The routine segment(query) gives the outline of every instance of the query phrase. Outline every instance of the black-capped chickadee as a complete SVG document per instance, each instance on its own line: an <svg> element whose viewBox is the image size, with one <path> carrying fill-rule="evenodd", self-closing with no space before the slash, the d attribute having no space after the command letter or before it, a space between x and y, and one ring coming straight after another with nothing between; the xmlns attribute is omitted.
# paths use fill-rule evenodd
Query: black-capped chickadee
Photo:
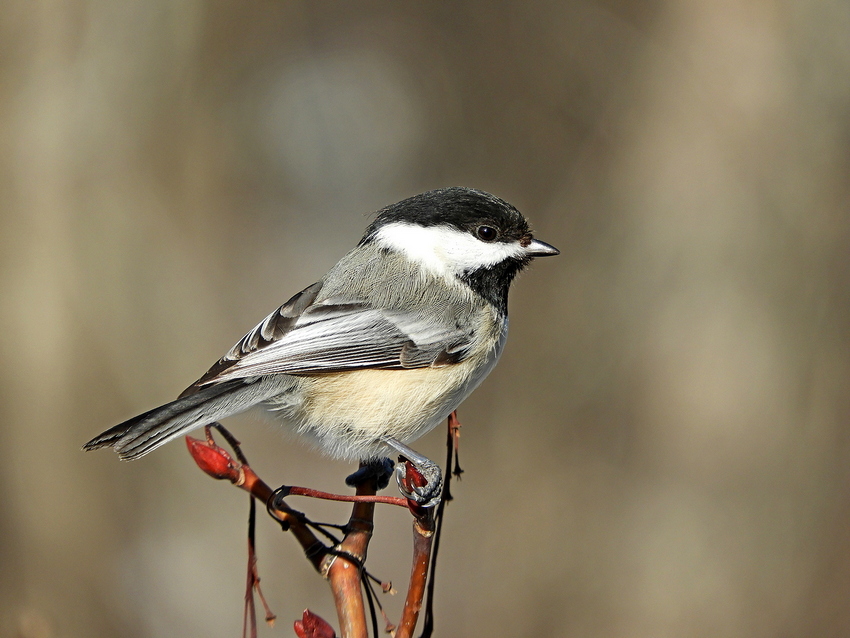
<svg viewBox="0 0 850 638"><path fill-rule="evenodd" d="M136 459L184 433L260 404L279 413L331 457L374 462L395 450L419 466L430 483L409 496L432 505L441 481L438 467L406 446L447 418L492 370L502 352L508 332L508 289L516 274L535 257L560 254L556 248L533 238L525 218L510 204L488 193L465 188L449 188L423 193L380 210L358 244L318 282L301 291L264 319L176 400L121 423L84 444L84 450L112 446L122 459Z"/></svg>

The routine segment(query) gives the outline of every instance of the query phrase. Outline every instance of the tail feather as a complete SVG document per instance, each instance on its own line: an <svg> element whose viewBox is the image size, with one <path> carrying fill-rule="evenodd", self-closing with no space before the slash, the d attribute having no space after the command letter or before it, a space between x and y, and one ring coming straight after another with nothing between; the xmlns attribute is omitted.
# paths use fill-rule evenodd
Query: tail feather
<svg viewBox="0 0 850 638"><path fill-rule="evenodd" d="M104 447L113 447L123 461L138 458L171 440L191 430L245 410L266 398L265 393L253 383L240 379L209 386L130 419L109 429L86 443L82 448L88 451Z"/></svg>

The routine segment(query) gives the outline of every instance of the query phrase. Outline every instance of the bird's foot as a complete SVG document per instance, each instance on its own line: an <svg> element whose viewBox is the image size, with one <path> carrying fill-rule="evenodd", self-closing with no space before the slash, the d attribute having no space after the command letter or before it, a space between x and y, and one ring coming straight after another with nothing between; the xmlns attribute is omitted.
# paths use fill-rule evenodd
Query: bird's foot
<svg viewBox="0 0 850 638"><path fill-rule="evenodd" d="M400 462L396 465L395 473L399 489L405 497L416 502L419 506L427 508L436 506L441 501L443 482L441 469L437 464L391 437L384 437L383 441L398 452L406 463ZM413 467L408 468L408 463Z"/></svg>
<svg viewBox="0 0 850 638"><path fill-rule="evenodd" d="M354 487L374 478L376 481L378 490L384 489L388 486L390 477L393 473L394 463L391 459L385 457L361 462L360 468L345 479L345 484Z"/></svg>
<svg viewBox="0 0 850 638"><path fill-rule="evenodd" d="M405 459L407 463L399 463L396 467L396 477L400 492L407 498L414 501L420 506L426 508L435 507L441 501L443 484L441 468L430 460L425 464L416 463ZM408 462L415 473L411 479L409 470L406 466Z"/></svg>

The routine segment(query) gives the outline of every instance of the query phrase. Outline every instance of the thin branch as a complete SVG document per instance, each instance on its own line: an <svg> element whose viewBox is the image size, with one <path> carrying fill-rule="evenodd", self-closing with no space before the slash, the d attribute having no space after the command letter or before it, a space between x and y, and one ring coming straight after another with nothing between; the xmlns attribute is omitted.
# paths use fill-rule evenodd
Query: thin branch
<svg viewBox="0 0 850 638"><path fill-rule="evenodd" d="M459 481L464 471L460 466L459 461L459 445L461 425L457 415L457 411L453 411L448 417L449 445L453 448L454 456L454 465L452 473ZM451 467L451 461L445 468ZM449 452L449 458L451 458L451 452Z"/></svg>
<svg viewBox="0 0 850 638"><path fill-rule="evenodd" d="M368 544L372 537L375 502L354 502L345 537L341 543L333 549L324 562L322 573L329 582L336 606L340 625L340 634L345 638L368 638L365 609L361 586L363 566L366 559ZM356 487L357 496L374 496L377 490L376 478L370 478Z"/></svg>
<svg viewBox="0 0 850 638"><path fill-rule="evenodd" d="M434 624L434 615L433 611L435 583L435 575L446 506L452 498L450 490L452 475L459 477L459 474L446 474L441 501L435 515L436 523L427 590L427 595L422 632L418 638L430 638L433 632ZM460 425L455 411L448 418L446 468L451 468L453 457L457 465L457 444Z"/></svg>
<svg viewBox="0 0 850 638"><path fill-rule="evenodd" d="M406 508L408 507L407 499L400 497L369 495L343 495L330 493L304 487L296 486L283 486L277 490L283 496L301 496L333 501L389 504Z"/></svg>
<svg viewBox="0 0 850 638"><path fill-rule="evenodd" d="M414 516L413 531L413 562L408 589L400 622L394 638L411 638L418 619L426 586L434 528L433 509L421 507L412 500L408 500L409 509ZM412 492L413 486L422 487L425 483L425 479L412 463L403 460L405 471L403 480L405 491Z"/></svg>
<svg viewBox="0 0 850 638"><path fill-rule="evenodd" d="M422 507L411 499L377 496L377 478L370 477L356 487L356 496L342 496L294 486L285 486L273 491L250 467L235 438L218 424L214 425L234 448L237 460L215 443L208 427L205 441L186 437L188 448L198 466L215 479L227 479L265 504L270 515L280 523L283 530L292 532L314 568L328 580L336 606L342 638L369 638L362 587L371 587L363 580L369 577L364 565L374 526L374 511L376 502L407 506L413 515L413 565L401 620L395 634L396 638L410 638L418 620L428 580L429 564L433 570L431 555L435 529L434 509ZM317 538L310 526L325 532L302 513L291 508L284 500L289 494L354 502L343 540L331 548ZM407 491L424 486L426 480L409 461L400 460L405 470L402 482ZM305 619L295 624L297 633L312 631L312 624L319 617L305 612ZM255 563L249 563L249 586L252 591L257 582ZM322 621L315 627L324 635L333 635L328 624ZM456 434L456 420L450 423L450 434ZM444 486L443 497L450 498L447 480ZM374 625L376 621L371 594L369 598ZM252 545L249 549L249 561L255 561ZM449 445L450 460L454 445ZM387 619L388 631L392 626Z"/></svg>
<svg viewBox="0 0 850 638"><path fill-rule="evenodd" d="M321 572L321 565L329 550L313 533L308 527L306 517L301 513L291 508L280 498L271 503L275 491L258 476L249 465L237 462L222 448L213 443L198 440L191 437L186 437L187 446L195 461L201 469L214 478L227 480L251 494L261 502L265 503L269 514L277 520L285 530L291 531L301 545L308 559L317 571Z"/></svg>

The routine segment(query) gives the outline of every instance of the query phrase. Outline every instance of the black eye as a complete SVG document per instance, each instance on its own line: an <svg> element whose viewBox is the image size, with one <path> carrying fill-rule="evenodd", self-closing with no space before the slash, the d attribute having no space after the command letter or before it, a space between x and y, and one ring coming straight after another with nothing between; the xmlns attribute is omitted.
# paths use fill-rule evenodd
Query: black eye
<svg viewBox="0 0 850 638"><path fill-rule="evenodd" d="M483 241L487 242L491 242L495 240L498 236L498 231L494 228L490 226L483 225L476 228L476 233L477 237Z"/></svg>

